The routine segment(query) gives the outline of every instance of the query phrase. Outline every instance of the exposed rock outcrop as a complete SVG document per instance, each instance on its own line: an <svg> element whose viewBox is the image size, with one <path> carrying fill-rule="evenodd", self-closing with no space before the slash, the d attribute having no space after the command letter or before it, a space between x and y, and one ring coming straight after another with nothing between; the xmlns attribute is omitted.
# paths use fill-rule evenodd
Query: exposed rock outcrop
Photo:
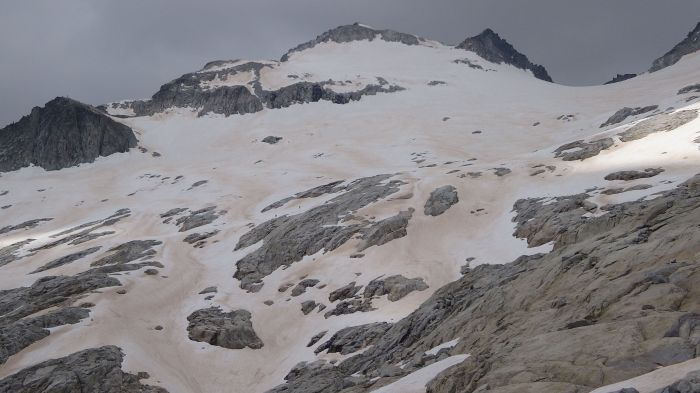
<svg viewBox="0 0 700 393"><path fill-rule="evenodd" d="M335 249L365 228L368 224L357 224L339 225L342 219L361 208L397 192L403 182L396 180L387 181L392 175L378 175L356 180L344 187L345 192L330 200L326 203L299 214L274 218L255 227L241 237L234 249L238 250L263 241L262 246L237 261L237 270L234 277L241 281L241 288L251 289L260 284L262 279L278 268L301 260L304 256L314 254L322 250L330 251Z"/></svg>
<svg viewBox="0 0 700 393"><path fill-rule="evenodd" d="M657 132L666 132L674 130L698 118L698 112L695 110L686 110L668 114L663 113L641 121L630 128L618 134L622 142L627 142L640 139Z"/></svg>
<svg viewBox="0 0 700 393"><path fill-rule="evenodd" d="M395 275L384 278L378 278L370 281L365 288L363 295L365 298L380 297L378 296L388 295L388 300L393 302L401 299L413 291L422 291L428 289L428 286L422 278L414 278L410 279L400 275Z"/></svg>
<svg viewBox="0 0 700 393"><path fill-rule="evenodd" d="M546 81L551 82L553 81L546 70L543 66L532 63L525 55L519 52L509 43L491 29L486 29L479 35L465 39L457 48L468 50L473 52L488 61L499 64L504 63L514 66L518 68L531 71L536 78Z"/></svg>
<svg viewBox="0 0 700 393"><path fill-rule="evenodd" d="M30 114L0 130L0 172L13 171L32 164L48 170L56 170L94 161L98 157L127 151L137 145L137 140L132 130L127 126L117 122L93 107L65 97L58 97L47 103L43 108L35 107Z"/></svg>
<svg viewBox="0 0 700 393"><path fill-rule="evenodd" d="M612 125L618 124L624 121L629 117L637 116L646 113L653 111L658 109L658 105L651 105L651 106L631 108L625 107L619 110L612 115L607 121L600 125L600 128L603 128Z"/></svg>
<svg viewBox="0 0 700 393"><path fill-rule="evenodd" d="M617 83L634 78L638 75L633 73L629 73L627 74L618 74L612 79L611 80L604 83L605 85Z"/></svg>
<svg viewBox="0 0 700 393"><path fill-rule="evenodd" d="M602 151L614 146L614 142L612 138L603 138L588 142L580 140L565 144L557 148L554 152L556 157L566 161L584 160L598 155Z"/></svg>
<svg viewBox="0 0 700 393"><path fill-rule="evenodd" d="M374 323L344 328L337 332L327 341L320 345L313 351L317 354L326 350L329 353L339 353L343 355L351 354L372 344L382 335L388 330L391 325L385 322Z"/></svg>
<svg viewBox="0 0 700 393"><path fill-rule="evenodd" d="M362 241L358 247L358 253L370 247L382 245L396 239L401 238L407 235L407 227L409 222L412 217L414 209L410 207L408 210L400 212L396 215L377 222L373 224L368 228L363 231Z"/></svg>
<svg viewBox="0 0 700 393"><path fill-rule="evenodd" d="M63 358L49 360L27 368L7 377L0 381L0 392L15 393L31 393L44 392L49 393L72 392L127 393L168 393L165 389L159 387L141 384L139 380L148 377L148 373L140 373L136 375L125 373L121 368L124 356L121 350L113 345L79 351Z"/></svg>
<svg viewBox="0 0 700 393"><path fill-rule="evenodd" d="M628 171L620 171L611 173L605 176L605 180L611 181L616 180L628 181L643 178L648 178L653 177L665 171L661 168L648 168L641 171L630 170Z"/></svg>
<svg viewBox="0 0 700 393"><path fill-rule="evenodd" d="M442 214L446 211L453 205L459 202L458 194L456 188L450 185L446 185L438 188L432 191L424 207L424 215L437 216Z"/></svg>
<svg viewBox="0 0 700 393"><path fill-rule="evenodd" d="M700 206L700 175L651 201L642 200L611 206L605 216L564 218L557 221L569 223L556 234L558 240L550 253L521 257L507 265L482 265L470 270L460 279L440 289L415 312L393 325L366 350L337 364L302 364L286 377L286 383L271 392L339 392L372 391L399 376L418 370L434 360L426 359L425 352L442 343L459 338L459 342L446 354L471 353L470 357L441 373L427 385L427 392L434 393L488 391L498 393L525 392L582 392L627 379L694 358L696 354L699 321L697 312L700 289L696 284L700 268L694 261L700 240L697 223ZM380 369L398 364L403 366L385 378ZM569 197L561 197L553 202L560 205L577 204ZM353 389L350 378L363 381ZM562 209L561 214L567 215L571 209Z"/></svg>
<svg viewBox="0 0 700 393"><path fill-rule="evenodd" d="M319 44L326 42L344 43L365 40L371 41L377 38L389 42L398 42L407 45L417 45L424 41L420 38L410 34L401 33L390 30L376 30L367 26L356 23L351 25L343 25L325 32L317 37L313 40L302 44L288 51L281 59L282 62L286 62L293 53L312 48Z"/></svg>
<svg viewBox="0 0 700 393"><path fill-rule="evenodd" d="M649 72L654 72L675 64L684 56L700 50L700 23L688 34L687 37L668 52L661 57L655 60L650 68Z"/></svg>
<svg viewBox="0 0 700 393"><path fill-rule="evenodd" d="M253 349L258 349L263 347L263 343L253 329L250 312L243 310L236 310L226 313L219 308L213 307L211 308L198 310L192 313L187 319L189 322L187 329L189 333L189 338L194 341L206 342L213 345L231 349L241 349L247 347Z"/></svg>

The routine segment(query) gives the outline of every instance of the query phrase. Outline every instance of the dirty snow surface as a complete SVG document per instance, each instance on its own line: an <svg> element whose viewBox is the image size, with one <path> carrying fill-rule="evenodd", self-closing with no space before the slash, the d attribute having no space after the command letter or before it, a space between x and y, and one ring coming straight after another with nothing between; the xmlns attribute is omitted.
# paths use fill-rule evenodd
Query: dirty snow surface
<svg viewBox="0 0 700 393"><path fill-rule="evenodd" d="M659 105L656 114L699 109L700 103L677 93L680 88L700 82L700 55L691 55L667 69L613 85L577 88L542 82L526 71L488 62L473 53L429 41L414 46L375 40L323 44L292 54L287 62L266 62L257 77L263 89L273 90L302 81L334 81L326 87L337 92L356 91L379 81L403 90L364 96L343 105L324 100L240 115L198 114L197 108L174 108L148 116L136 116L124 109L114 118L135 130L140 148L55 172L32 167L2 174L0 181L0 227L13 226L35 219L53 218L0 234L0 290L27 287L46 276L73 276L128 255L112 249L131 241L149 241L147 249L128 262L139 266L108 274L122 284L71 294L65 304L89 304L90 317L49 329L51 334L12 354L0 367L0 379L48 359L56 359L84 349L114 344L123 350L125 372L148 371L149 377L141 381L174 392L264 392L285 382L285 377L299 362L341 361L349 355L314 350L342 328L378 322L395 322L407 316L441 287L459 278L462 271L483 264L505 264L521 255L550 251L551 243L529 249L525 240L514 237L513 204L517 199L589 193L596 206L646 198L674 187L699 171L700 153L696 139L700 121L623 143L617 135L644 117L634 117L609 127L599 128L618 109ZM413 290L376 293L369 307L329 314L344 300L338 290L352 283L363 288L344 299L362 299L370 281L399 275L420 281ZM468 352L453 352L454 341L434 350L452 351L448 357L375 390L379 392L419 392L439 372L467 359ZM192 313L218 307L222 315L242 309L233 320L210 322L214 329L246 329L258 337L207 336ZM553 152L562 145L579 140L587 142L611 136L613 145L584 160L564 160ZM448 184L456 189L459 201L437 217L423 214L425 203L433 191ZM626 180L604 180L612 172L663 168L656 176ZM248 83L257 76L249 72L215 78L205 88ZM231 62L212 67L209 71L225 70L240 63ZM56 262L44 270L46 264L85 250L92 252ZM327 331L317 344L306 347L313 335ZM322 211L338 201L349 207ZM268 136L282 137L274 144L261 142ZM35 316L55 309L48 306L30 315ZM471 68L459 59L482 66ZM310 230L310 239L297 231ZM364 189L360 179L373 184ZM640 379L640 389L650 384ZM376 197L361 199L372 191Z"/></svg>

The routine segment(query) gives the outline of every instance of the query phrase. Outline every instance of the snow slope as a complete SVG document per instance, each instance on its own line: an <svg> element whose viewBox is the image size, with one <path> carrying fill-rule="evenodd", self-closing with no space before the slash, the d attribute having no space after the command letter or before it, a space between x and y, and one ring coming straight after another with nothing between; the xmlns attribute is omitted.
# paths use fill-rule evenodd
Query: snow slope
<svg viewBox="0 0 700 393"><path fill-rule="evenodd" d="M32 237L32 248L49 242L53 234L129 207L132 216L113 225L114 233L77 246L60 245L1 267L0 290L29 285L42 276L79 273L97 256L90 256L48 272L28 274L49 261L98 244L105 249L137 238L163 241L156 257L165 267L152 277L138 270L118 276L128 293L116 295L117 288L106 288L80 300L96 303L89 320L53 329L51 335L10 358L0 369L0 379L39 361L106 344L121 346L126 355L125 370L149 371L148 383L165 387L169 392L264 391L284 382L283 378L298 362L341 358L336 354L316 354L306 345L317 332L327 330L326 338L343 327L378 321L397 321L415 309L437 289L460 276L461 266L508 263L520 255L550 250L551 244L529 249L524 240L513 238L512 205L518 198L566 195L597 187L649 184L652 188L612 195L597 194L591 200L599 205L647 197L671 188L695 174L700 161L697 138L700 120L632 142L621 143L585 161L561 161L552 150L568 142L616 134L626 127L600 129L599 125L620 108L653 105L674 110L700 109L700 103L675 94L680 88L700 81L700 54L690 55L672 67L617 84L592 87L569 87L536 80L530 73L510 66L489 63L472 53L430 41L414 46L377 40L346 43L322 43L260 71L264 89L276 89L300 81L345 81L332 87L338 91L357 90L381 78L406 90L369 96L344 105L317 102L228 117L211 114L199 117L189 109L175 109L147 117L114 118L135 129L142 149L100 158L93 164L49 172L33 167L1 175L0 191L10 191L0 198L0 223L10 225L41 217L54 218L36 227L0 235L0 248ZM260 213L269 204L304 190L336 180L350 180L387 173L405 182L398 196L374 203L358 212L359 216L385 218L412 207L416 209L404 237L365 250L363 258L350 258L359 240L354 239L331 252L321 252L268 275L259 293L245 292L233 277L237 261L256 247L233 251L238 239L254 225L284 214L295 214L331 199L331 195L294 200L279 208ZM374 301L375 311L324 318L323 313L302 314L300 303L309 299L328 304L328 293L355 280L360 286L383 274L423 278L430 289L413 292L398 302ZM227 349L187 339L187 315L211 305L251 311L254 329L265 345L260 349ZM211 224L183 233L172 223L165 224L159 215L173 208L201 209L210 205L227 212ZM439 217L424 216L422 207L433 189L452 184L459 192L459 203ZM665 171L657 176L623 183L603 180L607 173L661 166ZM313 287L297 298L277 290L284 283L295 283L305 276L319 279L325 287ZM219 230L202 249L181 241L188 233ZM216 79L215 86L250 82L250 74L240 78ZM197 293L211 285L219 289L210 301ZM400 381L376 391L389 392L407 391ZM268 134L284 138L275 145L260 142ZM445 367L463 360L467 354L453 354ZM483 67L482 71L454 61L462 58ZM538 165L556 167L532 177ZM498 177L494 168L508 168L512 172ZM405 383L415 388L417 382L406 376ZM190 188L201 179L207 183Z"/></svg>

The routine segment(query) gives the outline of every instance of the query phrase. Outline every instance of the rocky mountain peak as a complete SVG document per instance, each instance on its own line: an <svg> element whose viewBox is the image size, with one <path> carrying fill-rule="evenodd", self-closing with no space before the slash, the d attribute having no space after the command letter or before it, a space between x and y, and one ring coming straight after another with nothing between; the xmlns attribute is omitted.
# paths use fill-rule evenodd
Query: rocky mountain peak
<svg viewBox="0 0 700 393"><path fill-rule="evenodd" d="M700 49L700 23L695 27L692 31L688 33L687 37L661 57L655 60L650 68L649 72L654 72L660 70L676 63L684 56L696 52Z"/></svg>
<svg viewBox="0 0 700 393"><path fill-rule="evenodd" d="M543 66L533 63L523 54L519 52L508 42L491 29L489 27L477 36L467 38L456 47L474 52L488 61L500 64L504 63L512 65L518 68L532 71L535 77L544 81L553 82L547 71Z"/></svg>
<svg viewBox="0 0 700 393"><path fill-rule="evenodd" d="M138 143L132 130L127 126L117 122L102 112L91 106L66 97L57 97L40 107L33 108L30 114L0 130L0 171L10 171L34 164L48 170L56 170L95 160L99 156L105 156L119 152L124 152Z"/></svg>
<svg viewBox="0 0 700 393"><path fill-rule="evenodd" d="M281 61L287 61L292 53L301 51L312 48L321 43L329 42L344 43L356 41L367 40L372 41L377 38L389 42L399 42L408 45L417 45L421 43L423 39L410 34L402 33L387 29L383 30L378 30L357 22L352 24L339 26L323 33L315 38L315 39L299 45L292 49L282 56Z"/></svg>

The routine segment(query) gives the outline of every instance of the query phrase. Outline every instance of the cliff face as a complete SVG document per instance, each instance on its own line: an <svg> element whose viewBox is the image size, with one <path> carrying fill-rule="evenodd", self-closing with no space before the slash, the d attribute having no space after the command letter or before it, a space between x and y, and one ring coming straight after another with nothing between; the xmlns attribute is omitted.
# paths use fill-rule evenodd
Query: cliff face
<svg viewBox="0 0 700 393"><path fill-rule="evenodd" d="M504 63L512 65L518 68L532 71L535 77L544 81L553 82L547 71L543 66L533 63L523 54L519 52L509 43L491 29L487 29L477 36L468 38L458 45L457 48L472 51L487 60L499 64Z"/></svg>
<svg viewBox="0 0 700 393"><path fill-rule="evenodd" d="M126 151L136 146L137 140L132 130L127 126L117 122L90 106L68 98L58 97L47 103L43 108L35 107L30 114L0 130L0 171L13 171L33 164L48 170L56 170L93 161L98 157Z"/></svg>

